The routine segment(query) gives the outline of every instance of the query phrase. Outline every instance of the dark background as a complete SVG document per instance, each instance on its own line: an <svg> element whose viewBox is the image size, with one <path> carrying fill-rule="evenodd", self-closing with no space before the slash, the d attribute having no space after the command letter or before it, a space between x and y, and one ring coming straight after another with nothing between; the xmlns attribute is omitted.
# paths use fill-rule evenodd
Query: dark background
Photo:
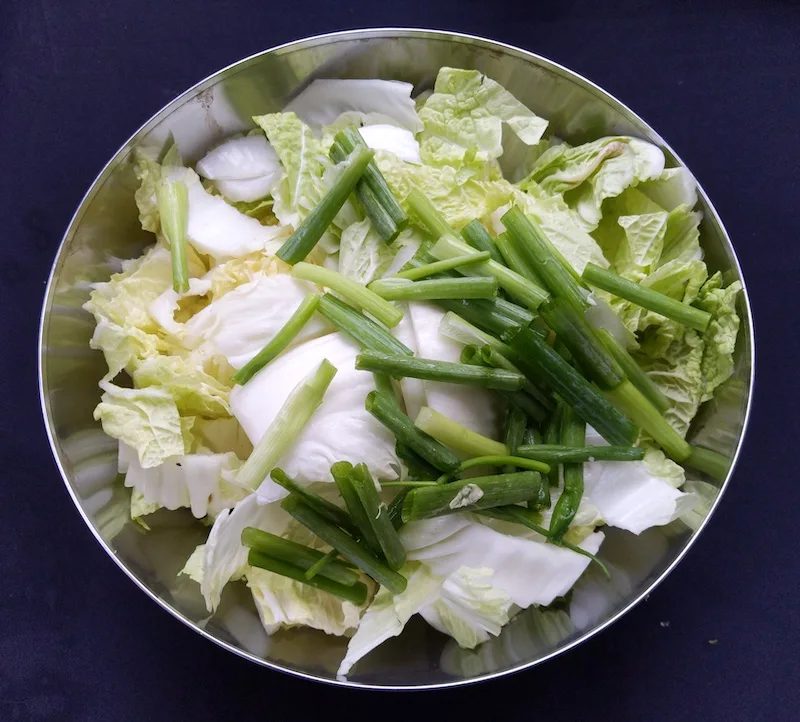
<svg viewBox="0 0 800 722"><path fill-rule="evenodd" d="M800 83L800 7L790 2L532 2L508 3L468 0L217 2L6 0L0 3L0 292L2 296L2 469L0 484L0 720L112 720L301 719L350 718L499 718L650 720L684 719L787 720L800 718L800 662L797 441L797 312ZM538 52L591 78L637 111L673 145L709 192L734 240L750 291L756 319L759 367L754 416L734 482L698 545L651 597L616 625L581 647L541 667L503 680L454 691L395 696L330 688L266 671L215 647L162 611L116 569L76 515L46 446L35 387L36 331L40 303L52 258L73 210L103 164L141 123L186 87L223 66L275 44L322 32L385 24L451 29L488 36Z"/></svg>

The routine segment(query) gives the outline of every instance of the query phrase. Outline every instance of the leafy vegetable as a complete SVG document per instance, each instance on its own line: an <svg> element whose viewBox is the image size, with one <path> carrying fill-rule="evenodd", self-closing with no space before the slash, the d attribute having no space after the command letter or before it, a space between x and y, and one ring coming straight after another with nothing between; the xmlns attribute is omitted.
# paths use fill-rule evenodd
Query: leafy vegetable
<svg viewBox="0 0 800 722"><path fill-rule="evenodd" d="M406 590L400 594L394 595L385 587L380 588L373 601L366 610L356 631L349 643L346 654L338 670L337 676L343 677L348 674L356 662L389 638L399 635L410 618L431 602L437 593L441 584L441 579L431 573L425 565L409 562L399 571L408 581Z"/></svg>
<svg viewBox="0 0 800 722"><path fill-rule="evenodd" d="M104 432L136 450L141 466L146 469L157 466L170 457L184 455L186 445L176 404L170 392L157 388L135 389L122 388L107 382L100 382L104 393L94 413L94 418L102 423Z"/></svg>
<svg viewBox="0 0 800 722"><path fill-rule="evenodd" d="M472 649L492 636L498 636L502 628L509 621L511 601L506 593L493 587L491 583L493 570L486 568L475 569L463 566L443 582L437 601L419 610L422 617L436 629L453 637L461 647Z"/></svg>
<svg viewBox="0 0 800 722"><path fill-rule="evenodd" d="M249 135L231 139L220 144L210 151L198 162L196 167L199 175L215 181L221 193L230 200L236 202L253 202L267 196L281 178L283 171L277 155L263 136L257 135Z"/></svg>
<svg viewBox="0 0 800 722"><path fill-rule="evenodd" d="M374 478L380 479L395 478L397 465L392 435L364 409L364 398L375 387L372 373L355 370L354 363L359 350L356 344L340 333L334 333L302 344L286 352L264 369L245 386L235 388L231 394L231 409L254 444L262 437L296 383L316 368L321 358L327 358L339 371L328 388L323 401L289 450L277 463L290 477L305 485L313 481L332 481L329 469L335 461L365 462ZM268 479L259 490L259 497L264 502L282 498L286 492Z"/></svg>
<svg viewBox="0 0 800 722"><path fill-rule="evenodd" d="M526 145L533 146L539 143L548 122L538 117L496 82L476 70L466 70L443 67L438 73L433 93L418 112L425 126L421 136L421 158L426 163L440 165L444 164L458 166L465 162L494 160L502 155L502 127L504 122Z"/></svg>
<svg viewBox="0 0 800 722"><path fill-rule="evenodd" d="M344 113L386 118L413 132L420 131L421 125L411 95L413 87L410 83L389 80L367 79L316 79L286 106L285 111L294 113L306 123L316 128L331 125Z"/></svg>

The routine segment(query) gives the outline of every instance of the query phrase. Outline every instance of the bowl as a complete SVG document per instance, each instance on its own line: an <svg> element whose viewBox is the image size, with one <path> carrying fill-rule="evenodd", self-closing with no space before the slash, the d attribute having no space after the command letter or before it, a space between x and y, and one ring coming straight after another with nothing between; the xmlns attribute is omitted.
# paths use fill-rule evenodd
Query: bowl
<svg viewBox="0 0 800 722"><path fill-rule="evenodd" d="M694 530L674 525L651 529L637 537L611 529L601 555L615 569L611 583L590 570L581 578L569 605L556 609L523 611L497 636L474 651L465 651L415 617L400 637L385 643L359 663L346 681L334 676L347 641L307 629L286 630L267 637L247 591L241 584L229 585L218 612L210 619L195 583L176 574L207 531L187 513L152 514L151 532L145 534L128 516L129 492L119 480L116 467L117 442L106 436L91 414L101 395L97 385L106 370L102 354L88 349L94 319L81 308L93 282L105 280L119 268L120 260L136 257L153 238L138 225L132 155L135 147L161 147L171 132L188 162L194 162L212 145L229 134L252 127L251 116L281 109L289 99L314 78L381 78L411 81L419 92L431 87L440 66L477 68L507 88L537 114L548 119L555 133L574 144L606 134L637 135L663 148L669 165L681 165L678 156L651 127L615 98L578 74L532 53L489 40L448 32L402 29L376 29L331 34L297 41L254 55L216 73L192 87L148 120L117 152L90 187L70 223L56 255L45 296L40 327L40 388L42 408L52 450L67 488L87 526L118 566L156 603L209 640L260 665L310 679L352 686L387 689L436 688L475 682L531 667L567 650L603 630L651 592L696 541L731 477L719 484L716 499ZM690 433L697 440L710 439L735 462L748 419L754 368L753 331L746 289L739 308L743 320L735 355L736 371L724 393L703 408ZM710 271L723 270L728 280L744 280L729 237L706 194L698 189L703 218L701 237Z"/></svg>

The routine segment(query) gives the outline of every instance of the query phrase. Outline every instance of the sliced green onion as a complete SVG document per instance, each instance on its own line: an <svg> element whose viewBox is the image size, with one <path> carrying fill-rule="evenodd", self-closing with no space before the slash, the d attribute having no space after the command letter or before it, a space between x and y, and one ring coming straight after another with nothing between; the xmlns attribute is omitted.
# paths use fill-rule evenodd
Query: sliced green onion
<svg viewBox="0 0 800 722"><path fill-rule="evenodd" d="M355 151L346 162L346 166L334 181L330 189L277 252L277 256L286 263L293 265L304 260L317 244L347 200L374 155L372 151L363 148Z"/></svg>
<svg viewBox="0 0 800 722"><path fill-rule="evenodd" d="M550 534L553 539L562 539L577 513L584 491L584 474L583 463L565 463L563 469L563 489L553 510L550 522ZM562 420L561 439L565 445L581 445L585 443L585 434L586 424L575 412L572 408L565 406Z"/></svg>
<svg viewBox="0 0 800 722"><path fill-rule="evenodd" d="M505 435L504 441L511 458L516 456L516 450L523 442L525 432L528 420L526 412L513 405L509 410L506 422ZM506 462L503 468L504 473L512 473L519 468L511 462ZM549 466L548 468L545 473L549 472Z"/></svg>
<svg viewBox="0 0 800 722"><path fill-rule="evenodd" d="M584 280L593 286L606 291L646 309L662 315L677 322L701 332L705 332L711 320L711 314L707 312L689 305L642 285L637 284L616 274L611 271L589 263L583 273Z"/></svg>
<svg viewBox="0 0 800 722"><path fill-rule="evenodd" d="M414 422L419 429L448 447L472 457L483 456L508 456L508 451L504 443L495 441L463 426L428 407L422 407ZM451 471L450 468L443 471Z"/></svg>
<svg viewBox="0 0 800 722"><path fill-rule="evenodd" d="M533 380L542 380L567 403L573 407L583 419L593 427L611 444L624 445L632 445L638 434L638 430L634 424L619 411L562 358L558 353L531 329L522 329L515 333L504 335L503 340L507 341L517 353L517 360L524 373Z"/></svg>
<svg viewBox="0 0 800 722"><path fill-rule="evenodd" d="M541 475L535 471L525 471L515 473L465 479L433 487L414 489L406 495L402 510L402 521L406 522L436 517L456 513L473 511L523 502L536 496L544 482Z"/></svg>
<svg viewBox="0 0 800 722"><path fill-rule="evenodd" d="M321 590L359 606L363 605L366 601L368 591L365 584L358 582L350 586L338 583L320 575L310 579L306 578L304 570L293 565L251 549L248 555L248 564L253 567L260 568Z"/></svg>
<svg viewBox="0 0 800 722"><path fill-rule="evenodd" d="M499 336L504 333L516 330L533 322L534 318L532 314L521 307L498 298L491 301L485 300L437 300L437 305L463 318L470 323L487 333Z"/></svg>
<svg viewBox="0 0 800 722"><path fill-rule="evenodd" d="M333 523L352 533L357 533L358 529L354 519L343 509L290 478L282 469L277 468L272 470L271 477L274 482L291 493L299 497L308 505Z"/></svg>
<svg viewBox="0 0 800 722"><path fill-rule="evenodd" d="M319 305L320 297L316 294L309 294L303 300L287 322L263 348L263 349L232 376L232 380L237 384L244 385L257 373L278 356L296 337L313 315Z"/></svg>
<svg viewBox="0 0 800 722"><path fill-rule="evenodd" d="M487 346L511 362L514 352L512 348L492 335L483 331L452 311L448 311L441 320L439 327L439 333L464 345Z"/></svg>
<svg viewBox="0 0 800 722"><path fill-rule="evenodd" d="M626 381L614 390L605 392L606 397L624 414L645 431L660 445L665 452L676 461L681 462L685 461L691 454L691 447L673 428L669 423L660 413L630 381Z"/></svg>
<svg viewBox="0 0 800 722"><path fill-rule="evenodd" d="M458 268L459 272L465 275L482 275L495 277L502 288L528 308L535 311L548 296L547 292L512 270L490 259L479 265ZM439 260L447 259L478 252L452 235L444 235L431 248L430 253Z"/></svg>
<svg viewBox="0 0 800 722"><path fill-rule="evenodd" d="M556 334L558 339L567 347L579 366L601 389L608 390L616 388L625 378L623 370L586 321L583 312L577 312L565 298L552 298L540 306L539 310L541 317Z"/></svg>
<svg viewBox="0 0 800 722"><path fill-rule="evenodd" d="M344 501L348 511L354 522L357 529L355 536L361 538L375 554L381 554L381 547L377 537L374 533L368 514L359 498L353 474L353 465L348 462L336 462L331 467L330 472Z"/></svg>
<svg viewBox="0 0 800 722"><path fill-rule="evenodd" d="M614 336L605 329L598 329L596 333L609 352L616 360L629 380L654 406L662 415L670 406L670 402L661 392L658 387L628 352L617 340Z"/></svg>
<svg viewBox="0 0 800 722"><path fill-rule="evenodd" d="M493 260L503 265L504 260L494 240L483 225L476 219L467 224L461 231L461 235L468 244L478 251L483 252L488 252Z"/></svg>
<svg viewBox="0 0 800 722"><path fill-rule="evenodd" d="M292 276L304 280L329 288L360 308L369 313L386 326L391 328L397 325L403 317L403 313L394 306L360 284L330 269L304 262L295 264L292 270Z"/></svg>
<svg viewBox="0 0 800 722"><path fill-rule="evenodd" d="M380 198L366 182L366 177L373 166L376 173L380 173L373 160L369 164L364 174L355 186L354 193L361 207L378 235L387 243L391 243L407 223L407 217L401 226L396 223L389 211L381 202ZM345 162L349 152L335 139L328 154L335 163ZM400 212L405 216L393 196L391 200L396 205Z"/></svg>
<svg viewBox="0 0 800 722"><path fill-rule="evenodd" d="M397 405L376 392L369 392L365 404L366 410L376 418L394 434L400 444L407 447L441 472L449 472L458 468L460 461L456 455L442 444L421 431L408 416L401 411Z"/></svg>
<svg viewBox="0 0 800 722"><path fill-rule="evenodd" d="M559 402L551 416L545 428L543 437L534 443L541 445L544 444L554 446L559 445L561 440L561 423L565 406L564 402ZM549 475L550 487L556 487L560 484L559 470L557 465L553 465L552 469Z"/></svg>
<svg viewBox="0 0 800 722"><path fill-rule="evenodd" d="M281 502L282 508L301 524L340 553L344 557L353 563L380 584L386 587L394 594L402 593L407 585L407 580L382 562L364 545L356 541L343 531L317 513L296 496L290 495Z"/></svg>
<svg viewBox="0 0 800 722"><path fill-rule="evenodd" d="M242 532L241 539L242 545L253 549L258 552L293 565L303 570L308 571L329 555L253 527L246 527ZM359 574L335 559L331 559L325 566L318 571L319 575L346 586L351 586L359 580Z"/></svg>
<svg viewBox="0 0 800 722"><path fill-rule="evenodd" d="M447 278L423 280L414 282L404 279L392 278L380 279L373 282L367 287L387 301L417 301L447 299L492 299L497 296L498 286L496 279L486 277Z"/></svg>
<svg viewBox="0 0 800 722"><path fill-rule="evenodd" d="M691 452L689 457L683 461L684 465L690 467L707 474L718 481L724 481L729 473L731 462L729 458L723 455L705 448L697 446L691 446Z"/></svg>
<svg viewBox="0 0 800 722"><path fill-rule="evenodd" d="M454 234L454 231L428 198L419 190L419 189L413 188L405 200L412 212L421 222L434 238L439 238L444 235L450 234Z"/></svg>
<svg viewBox="0 0 800 722"><path fill-rule="evenodd" d="M321 295L318 311L338 329L350 336L363 348L386 353L413 355L412 350L407 347L382 326L366 316L362 312L346 303L329 293Z"/></svg>
<svg viewBox="0 0 800 722"><path fill-rule="evenodd" d="M377 371L399 378L408 377L494 389L511 391L520 390L526 380L521 374L505 370L473 366L465 364L412 357L382 354L377 352L364 351L356 357L355 368L359 370Z"/></svg>
<svg viewBox="0 0 800 722"><path fill-rule="evenodd" d="M552 245L537 224L530 219L518 207L513 207L503 215L502 221L525 259L545 284L546 288L556 297L563 298L572 305L575 310L582 313L587 305L579 285L568 269L555 253Z"/></svg>
<svg viewBox="0 0 800 722"><path fill-rule="evenodd" d="M294 442L322 401L325 393L338 370L325 358L317 369L297 384L285 401L275 418L238 472L236 481L243 487L255 490Z"/></svg>
<svg viewBox="0 0 800 722"><path fill-rule="evenodd" d="M390 217L398 230L403 230L408 224L408 218L393 194L385 178L373 159L367 166L362 181L370 190L380 205ZM338 133L334 140L348 153L353 153L357 148L366 149L367 145L357 128L349 127Z"/></svg>
<svg viewBox="0 0 800 722"><path fill-rule="evenodd" d="M539 472L546 475L551 469L550 465L533 459L525 458L515 454L507 455L489 455L474 457L466 460L461 463L455 474L460 474L469 469L478 466L496 466L513 465L521 469Z"/></svg>
<svg viewBox="0 0 800 722"><path fill-rule="evenodd" d="M306 570L304 574L305 579L308 580L312 579L323 571L329 563L335 560L339 553L332 549L322 557L313 565Z"/></svg>
<svg viewBox="0 0 800 722"><path fill-rule="evenodd" d="M182 181L165 181L158 184L156 194L160 221L162 230L170 246L172 266L173 290L178 293L186 293L189 289L189 283L188 262L186 252L186 235L188 220L188 190L186 184Z"/></svg>
<svg viewBox="0 0 800 722"><path fill-rule="evenodd" d="M361 503L365 511L374 535L377 539L380 548L391 569L398 571L406 561L406 553L389 516L387 507L381 500L373 480L366 465L362 463L354 467L351 478Z"/></svg>
<svg viewBox="0 0 800 722"><path fill-rule="evenodd" d="M436 261L408 269L395 274L392 278L400 278L415 281L465 266L473 265L488 260L491 255L487 252L480 252L480 253L464 255L441 261Z"/></svg>
<svg viewBox="0 0 800 722"><path fill-rule="evenodd" d="M517 449L517 455L523 457L540 461L547 464L554 465L573 463L582 463L594 461L638 461L643 459L645 452L643 448L635 447L611 446L570 446L562 437L563 444L555 445L546 444L520 445Z"/></svg>
<svg viewBox="0 0 800 722"><path fill-rule="evenodd" d="M496 244L507 266L522 276L539 286L544 288L544 283L533 267L527 261L520 251L518 241L507 232L498 236L496 240Z"/></svg>

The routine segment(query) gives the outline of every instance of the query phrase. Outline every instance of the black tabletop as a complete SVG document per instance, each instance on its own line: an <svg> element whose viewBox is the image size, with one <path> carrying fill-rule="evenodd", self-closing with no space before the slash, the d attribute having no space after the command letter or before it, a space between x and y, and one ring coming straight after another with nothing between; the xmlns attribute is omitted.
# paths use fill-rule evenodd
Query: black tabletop
<svg viewBox="0 0 800 722"><path fill-rule="evenodd" d="M479 712L519 719L669 720L678 719L790 720L800 718L800 561L798 557L800 490L797 466L797 312L800 82L800 9L793 2L569 1L502 3L479 0L406 0L402 3L295 0L288 2L101 0L5 0L0 6L0 288L2 296L2 478L0 488L0 720L323 719L346 714L350 719L476 718ZM459 30L491 37L538 52L589 77L634 108L672 144L709 192L734 240L754 304L759 360L755 409L743 456L729 491L700 542L655 593L616 625L575 650L525 674L457 691L395 696L336 689L263 670L205 641L150 602L114 565L84 527L58 476L46 444L35 387L36 329L42 293L56 247L78 201L104 163L140 124L183 89L224 65L275 44L326 31L382 25L406 25Z"/></svg>

